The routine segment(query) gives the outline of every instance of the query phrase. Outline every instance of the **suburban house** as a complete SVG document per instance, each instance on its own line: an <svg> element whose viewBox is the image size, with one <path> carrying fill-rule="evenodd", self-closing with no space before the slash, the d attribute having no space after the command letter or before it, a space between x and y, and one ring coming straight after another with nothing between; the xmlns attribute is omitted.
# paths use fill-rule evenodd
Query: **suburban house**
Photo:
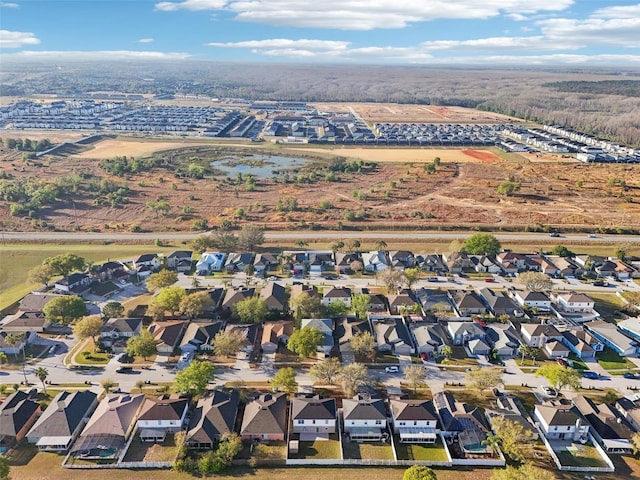
<svg viewBox="0 0 640 480"><path fill-rule="evenodd" d="M186 329L189 322L185 320L164 320L162 321L154 321L149 327L149 331L157 342L157 349L158 353L167 354L171 354L179 346Z"/></svg>
<svg viewBox="0 0 640 480"><path fill-rule="evenodd" d="M626 397L622 397L617 400L615 404L615 408L620 412L629 423L635 431L640 431L640 402L637 400L632 400Z"/></svg>
<svg viewBox="0 0 640 480"><path fill-rule="evenodd" d="M523 442L539 438L538 432L520 399L509 395L496 396L497 409L486 409L485 414L493 430L495 418L501 418L513 422L522 426L525 434L525 438L519 439Z"/></svg>
<svg viewBox="0 0 640 480"><path fill-rule="evenodd" d="M618 328L616 325L602 320L595 320L585 324L585 329L607 346L616 351L619 355L626 356L635 356L640 349L637 341Z"/></svg>
<svg viewBox="0 0 640 480"><path fill-rule="evenodd" d="M284 393L268 393L260 395L246 405L244 412L240 433L242 440L277 441L284 441L287 430L287 395Z"/></svg>
<svg viewBox="0 0 640 480"><path fill-rule="evenodd" d="M281 320L279 321L272 321L264 323L262 334L261 347L264 353L273 353L277 351L279 344L286 344L286 343L294 330L294 321Z"/></svg>
<svg viewBox="0 0 640 480"><path fill-rule="evenodd" d="M469 344L472 340L484 339L486 332L477 322L467 321L460 322L456 321L454 322L446 322L447 329L454 345L460 346Z"/></svg>
<svg viewBox="0 0 640 480"><path fill-rule="evenodd" d="M242 335L246 342L243 351L248 354L252 352L258 340L258 333L260 329L260 324L227 324L224 331L231 331L233 330L241 332Z"/></svg>
<svg viewBox="0 0 640 480"><path fill-rule="evenodd" d="M42 332L50 325L49 321L41 311L36 311L32 312L26 311L19 311L11 315L7 315L0 323L0 326L4 332L11 333Z"/></svg>
<svg viewBox="0 0 640 480"><path fill-rule="evenodd" d="M470 257L474 265L474 271L482 273L499 274L503 273L502 266L490 257L483 255L475 255Z"/></svg>
<svg viewBox="0 0 640 480"><path fill-rule="evenodd" d="M300 295L317 295L318 293L317 287L315 285L299 284L295 284L291 286L290 295L292 299Z"/></svg>
<svg viewBox="0 0 640 480"><path fill-rule="evenodd" d="M175 433L181 431L184 427L189 408L189 399L185 397L180 397L173 395L163 395L157 398L146 398L140 410L137 422L137 427L139 432L140 440L144 442L152 442L159 443L164 441L168 433Z"/></svg>
<svg viewBox="0 0 640 480"><path fill-rule="evenodd" d="M389 351L397 355L409 355L415 352L412 339L403 317L399 316L375 316L371 315L369 318L377 348L381 351Z"/></svg>
<svg viewBox="0 0 640 480"><path fill-rule="evenodd" d="M614 406L606 403L597 404L592 400L582 395L578 395L572 399L572 403L591 426L591 432L594 437L607 453L624 454L629 454L633 452L634 448L631 442L631 438L635 433L632 426Z"/></svg>
<svg viewBox="0 0 640 480"><path fill-rule="evenodd" d="M142 330L143 318L110 318L104 325L100 334L100 342L104 347L111 348L114 353L121 353L125 350L128 339L134 336L139 336Z"/></svg>
<svg viewBox="0 0 640 480"><path fill-rule="evenodd" d="M397 399L393 398L389 400L392 418L393 432L399 436L402 443L428 443L432 444L436 442L438 437L439 431L437 427L438 421L432 401L420 400Z"/></svg>
<svg viewBox="0 0 640 480"><path fill-rule="evenodd" d="M388 295L389 311L390 315L407 315L416 311L420 312L420 306L413 297L413 296L407 293L399 293L399 294Z"/></svg>
<svg viewBox="0 0 640 480"><path fill-rule="evenodd" d="M544 345L543 350L548 357L549 358L565 358L569 356L570 350L564 341L550 340Z"/></svg>
<svg viewBox="0 0 640 480"><path fill-rule="evenodd" d="M524 341L528 346L532 347L543 348L547 342L556 340L560 342L564 339L562 335L553 324L531 324L521 323L521 334Z"/></svg>
<svg viewBox="0 0 640 480"><path fill-rule="evenodd" d="M433 398L433 403L439 420L442 435L446 438L454 439L457 438L461 449L464 453L471 452L475 454L488 454L492 453L491 448L483 443L491 432L484 416L478 408L459 401L449 392L437 392Z"/></svg>
<svg viewBox="0 0 640 480"><path fill-rule="evenodd" d="M410 268L414 267L415 263L415 258L413 253L409 251L405 251L401 250L399 251L395 250L388 252L388 256L391 266L396 269L403 270L406 268Z"/></svg>
<svg viewBox="0 0 640 480"><path fill-rule="evenodd" d="M371 333L371 329L368 320L360 320L352 316L344 317L337 322L336 329L336 338L338 338L341 353L342 352L351 352L350 340L354 335L359 334L365 331Z"/></svg>
<svg viewBox="0 0 640 480"><path fill-rule="evenodd" d="M342 403L344 431L352 441L363 442L368 441L377 442L381 442L387 426L387 416L384 402L379 395L359 394L350 399L343 399Z"/></svg>
<svg viewBox="0 0 640 480"><path fill-rule="evenodd" d="M362 253L362 260L365 271L370 272L376 272L384 270L389 267L389 261L384 251L372 251L368 252Z"/></svg>
<svg viewBox="0 0 640 480"><path fill-rule="evenodd" d="M323 294L322 305L328 306L332 303L336 301L342 301L349 309L351 305L351 289L344 287L331 287L324 290Z"/></svg>
<svg viewBox="0 0 640 480"><path fill-rule="evenodd" d="M515 253L510 250L504 250L496 255L496 259L501 265L504 271L508 273L517 273L518 271L527 270L528 264L528 257L524 254L519 253Z"/></svg>
<svg viewBox="0 0 640 480"><path fill-rule="evenodd" d="M387 311L387 299L385 295L381 294L373 293L369 294L369 301L368 312L383 312Z"/></svg>
<svg viewBox="0 0 640 480"><path fill-rule="evenodd" d="M471 269L475 266L473 262L466 253L457 251L453 252L446 252L442 254L442 258L447 267L448 271L453 274L457 274L462 273L464 269Z"/></svg>
<svg viewBox="0 0 640 480"><path fill-rule="evenodd" d="M60 294L44 293L32 292L23 297L20 301L18 307L18 311L27 312L42 312L44 307L47 303L53 299L61 296Z"/></svg>
<svg viewBox="0 0 640 480"><path fill-rule="evenodd" d="M4 453L23 439L42 411L39 404L29 398L28 394L22 391L18 390L7 397L0 405L0 453Z"/></svg>
<svg viewBox="0 0 640 480"><path fill-rule="evenodd" d="M98 395L89 390L72 392L64 391L57 394L29 431L27 435L27 441L36 445L40 451L58 452L62 453L68 450L79 434L98 404Z"/></svg>
<svg viewBox="0 0 640 480"><path fill-rule="evenodd" d="M334 265L333 253L330 251L309 251L307 253L308 257L307 261L309 266L309 271L310 275L319 275L328 268L332 268Z"/></svg>
<svg viewBox="0 0 640 480"><path fill-rule="evenodd" d="M542 313L551 311L551 300L545 293L533 291L519 291L515 290L512 294L513 297L522 307L534 309L533 308Z"/></svg>
<svg viewBox="0 0 640 480"><path fill-rule="evenodd" d="M242 301L253 297L255 292L255 288L237 287L233 288L230 288L226 290L224 298L222 302L221 307L224 312L228 314L231 312L234 305Z"/></svg>
<svg viewBox="0 0 640 480"><path fill-rule="evenodd" d="M555 300L559 311L569 313L583 313L592 314L594 311L595 303L591 298L584 294L580 293L571 292L569 293L561 293L556 295Z"/></svg>
<svg viewBox="0 0 640 480"><path fill-rule="evenodd" d="M340 252L335 252L335 266L337 270L340 274L348 274L353 273L351 266L354 261L360 261L361 263L361 258L359 254L354 252L350 253Z"/></svg>
<svg viewBox="0 0 640 480"><path fill-rule="evenodd" d="M455 309L458 315L462 317L467 317L473 315L488 313L486 307L480 296L475 291L453 290L448 290L447 294Z"/></svg>
<svg viewBox="0 0 640 480"><path fill-rule="evenodd" d="M14 344L8 342L7 337L11 333L4 331L0 331L0 351L8 355L17 355L38 335L34 332L27 332L18 343Z"/></svg>
<svg viewBox="0 0 640 480"><path fill-rule="evenodd" d="M422 270L426 272L431 272L437 275L442 275L447 272L447 268L445 264L440 256L436 254L430 254L426 255L416 255L416 266Z"/></svg>
<svg viewBox="0 0 640 480"><path fill-rule="evenodd" d="M253 263L254 269L256 275L263 275L267 271L273 266L279 264L276 256L270 253L258 253L255 257Z"/></svg>
<svg viewBox="0 0 640 480"><path fill-rule="evenodd" d="M214 272L220 271L223 269L225 261L227 254L220 252L203 252L200 257L196 264L196 274L201 275L208 275Z"/></svg>
<svg viewBox="0 0 640 480"><path fill-rule="evenodd" d="M192 257L192 251L175 251L166 256L166 265L168 269L174 270L178 272L190 272L192 267L193 262Z"/></svg>
<svg viewBox="0 0 640 480"><path fill-rule="evenodd" d="M566 277L571 277L575 276L580 267L570 259L565 257L553 256L546 257L551 259L553 263L557 269L557 274Z"/></svg>
<svg viewBox="0 0 640 480"><path fill-rule="evenodd" d="M54 291L66 294L82 295L88 291L92 282L92 278L87 274L78 272L74 272L54 283Z"/></svg>
<svg viewBox="0 0 640 480"><path fill-rule="evenodd" d="M504 358L511 358L516 354L520 343L517 333L512 325L504 324L493 324L486 329L486 339L495 351L497 356Z"/></svg>
<svg viewBox="0 0 640 480"><path fill-rule="evenodd" d="M229 272L243 272L247 265L253 265L254 257L253 253L246 253L229 253L224 266L224 269Z"/></svg>
<svg viewBox="0 0 640 480"><path fill-rule="evenodd" d="M134 260L134 268L139 278L146 278L152 274L160 269L161 265L161 261L157 254L153 253L154 254L145 254L141 255Z"/></svg>
<svg viewBox="0 0 640 480"><path fill-rule="evenodd" d="M604 350L604 343L596 337L586 330L576 328L574 329L562 331L563 341L569 349L580 358L585 359L595 358L595 353Z"/></svg>
<svg viewBox="0 0 640 480"><path fill-rule="evenodd" d="M223 321L215 321L210 323L201 323L191 322L187 327L180 343L179 347L183 353L187 352L208 351L212 350L212 342L214 338L223 328Z"/></svg>
<svg viewBox="0 0 640 480"><path fill-rule="evenodd" d="M624 333L638 341L640 341L640 318L636 317L630 317L617 323L618 328Z"/></svg>
<svg viewBox="0 0 640 480"><path fill-rule="evenodd" d="M307 394L295 396L291 402L291 417L293 429L293 433L301 433L303 437L314 438L321 437L337 432L337 411L336 400L333 398L324 398L318 395Z"/></svg>
<svg viewBox="0 0 640 480"><path fill-rule="evenodd" d="M100 281L111 280L115 280L121 278L123 273L128 277L129 275L129 271L122 262L116 261L108 261L100 265L94 265L91 270L91 274L96 280Z"/></svg>
<svg viewBox="0 0 640 480"><path fill-rule="evenodd" d="M233 433L238 412L239 400L239 393L235 390L223 390L217 389L212 391L208 391L199 399L190 419L187 431L186 444L190 449L207 450L213 449L223 434Z"/></svg>
<svg viewBox="0 0 640 480"><path fill-rule="evenodd" d="M423 287L416 290L414 294L415 298L421 306L424 312L432 312L436 314L442 314L453 311L453 307L447 294L439 290L429 289Z"/></svg>
<svg viewBox="0 0 640 480"><path fill-rule="evenodd" d="M116 459L134 430L138 414L145 398L145 394L132 395L128 393L110 393L101 401L73 446L72 453L75 457L90 459Z"/></svg>
<svg viewBox="0 0 640 480"><path fill-rule="evenodd" d="M491 314L495 317L499 317L502 315L507 315L510 317L521 317L525 314L520 307L510 298L502 292L497 292L489 288L481 288L480 293Z"/></svg>
<svg viewBox="0 0 640 480"><path fill-rule="evenodd" d="M276 312L281 312L285 310L286 302L286 293L284 285L276 282L268 282L266 286L261 290L259 296L265 300L268 310Z"/></svg>
<svg viewBox="0 0 640 480"><path fill-rule="evenodd" d="M589 425L579 413L574 405L558 404L552 402L548 402L543 404L536 404L534 408L534 418L545 437L550 440L558 440L579 441L588 439L589 431Z"/></svg>
<svg viewBox="0 0 640 480"><path fill-rule="evenodd" d="M443 347L447 344L446 335L442 328L439 324L427 324L422 323L418 324L412 324L411 329L416 342L416 349L418 354L426 353L428 355L434 356L439 355Z"/></svg>
<svg viewBox="0 0 640 480"><path fill-rule="evenodd" d="M333 330L333 321L330 319L301 319L301 328L310 327L314 327L318 329L323 336L323 343L317 347L318 352L322 352L325 356L329 356L334 345Z"/></svg>

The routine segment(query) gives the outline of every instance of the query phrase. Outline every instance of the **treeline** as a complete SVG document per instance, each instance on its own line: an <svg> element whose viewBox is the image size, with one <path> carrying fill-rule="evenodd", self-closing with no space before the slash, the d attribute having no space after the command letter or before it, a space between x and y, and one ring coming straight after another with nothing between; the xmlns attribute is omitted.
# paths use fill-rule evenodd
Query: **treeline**
<svg viewBox="0 0 640 480"><path fill-rule="evenodd" d="M606 80L602 81L564 81L548 83L541 85L544 87L550 88L560 92L583 93L609 95L620 95L630 97L640 97L640 81L636 80Z"/></svg>
<svg viewBox="0 0 640 480"><path fill-rule="evenodd" d="M35 141L28 138L22 139L18 138L16 139L12 138L8 138L5 140L0 139L0 144L4 144L7 149L14 150L30 152L38 152L43 151L51 147L51 142L47 139L43 139Z"/></svg>

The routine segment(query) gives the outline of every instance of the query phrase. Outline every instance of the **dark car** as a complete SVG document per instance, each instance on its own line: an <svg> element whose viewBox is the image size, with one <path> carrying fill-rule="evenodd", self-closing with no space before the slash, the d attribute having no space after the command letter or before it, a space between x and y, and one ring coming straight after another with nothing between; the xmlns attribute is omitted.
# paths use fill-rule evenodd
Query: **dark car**
<svg viewBox="0 0 640 480"><path fill-rule="evenodd" d="M635 374L631 372L625 372L623 375L624 378L629 379L638 379L638 376Z"/></svg>
<svg viewBox="0 0 640 480"><path fill-rule="evenodd" d="M117 374L118 373L132 373L133 371L133 367L125 366L123 366L116 369Z"/></svg>
<svg viewBox="0 0 640 480"><path fill-rule="evenodd" d="M583 372L583 376L584 378L593 379L597 379L600 377L598 373L591 371L585 371Z"/></svg>

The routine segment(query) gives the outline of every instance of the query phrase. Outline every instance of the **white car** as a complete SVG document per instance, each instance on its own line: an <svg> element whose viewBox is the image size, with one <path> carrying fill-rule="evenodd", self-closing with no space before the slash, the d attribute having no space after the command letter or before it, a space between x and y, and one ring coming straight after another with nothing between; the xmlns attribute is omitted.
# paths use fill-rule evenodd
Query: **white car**
<svg viewBox="0 0 640 480"><path fill-rule="evenodd" d="M385 367L385 372L388 373L398 373L399 371L399 367L395 366L389 366Z"/></svg>
<svg viewBox="0 0 640 480"><path fill-rule="evenodd" d="M558 394L556 390L550 387L546 386L542 385L544 386L540 386L540 388L544 393L546 395L552 397L556 397Z"/></svg>

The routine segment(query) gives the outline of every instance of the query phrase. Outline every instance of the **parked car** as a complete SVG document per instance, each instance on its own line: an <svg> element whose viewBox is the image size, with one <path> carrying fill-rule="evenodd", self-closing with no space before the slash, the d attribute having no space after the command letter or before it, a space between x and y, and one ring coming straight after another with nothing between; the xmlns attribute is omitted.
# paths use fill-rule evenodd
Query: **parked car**
<svg viewBox="0 0 640 480"><path fill-rule="evenodd" d="M276 281L280 279L276 276L271 276L266 279L269 281Z"/></svg>
<svg viewBox="0 0 640 480"><path fill-rule="evenodd" d="M439 281L438 277L436 277L430 276L432 277L428 277L427 280L429 282L437 282Z"/></svg>
<svg viewBox="0 0 640 480"><path fill-rule="evenodd" d="M599 379L600 375L596 372L592 371L585 371L583 372L583 376L584 378L593 379Z"/></svg>
<svg viewBox="0 0 640 480"><path fill-rule="evenodd" d="M426 352L422 352L420 355L421 360L423 361L427 361L428 357L428 354Z"/></svg>
<svg viewBox="0 0 640 480"><path fill-rule="evenodd" d="M190 361L192 357L192 353L190 352L186 352L181 355L180 360L182 362L186 362Z"/></svg>
<svg viewBox="0 0 640 480"><path fill-rule="evenodd" d="M631 372L625 372L623 375L624 378L629 379L638 379L639 377L635 374Z"/></svg>
<svg viewBox="0 0 640 480"><path fill-rule="evenodd" d="M133 367L127 366L123 366L116 369L116 373L132 373L133 371Z"/></svg>
<svg viewBox="0 0 640 480"><path fill-rule="evenodd" d="M543 385L539 387L543 392L546 395L552 397L556 397L558 394L558 392L553 388L546 386Z"/></svg>
<svg viewBox="0 0 640 480"><path fill-rule="evenodd" d="M399 371L399 367L395 366L389 366L385 367L385 372L388 373L398 373Z"/></svg>
<svg viewBox="0 0 640 480"><path fill-rule="evenodd" d="M493 283L494 281L494 279L492 278L486 278L485 277L484 282L489 283Z"/></svg>

